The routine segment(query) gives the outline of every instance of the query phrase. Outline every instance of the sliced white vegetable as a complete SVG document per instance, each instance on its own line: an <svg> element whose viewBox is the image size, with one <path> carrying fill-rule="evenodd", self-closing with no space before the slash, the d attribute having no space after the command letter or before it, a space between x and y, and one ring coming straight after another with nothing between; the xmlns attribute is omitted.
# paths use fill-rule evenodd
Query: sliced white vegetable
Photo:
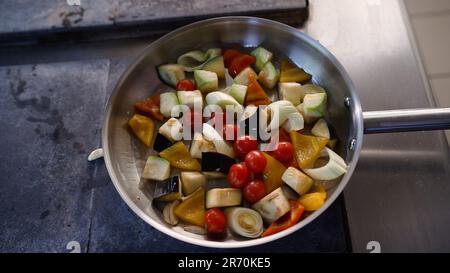
<svg viewBox="0 0 450 273"><path fill-rule="evenodd" d="M241 204L242 198L242 194L240 189L232 188L216 188L209 190L206 194L206 208L223 207L236 206Z"/></svg>
<svg viewBox="0 0 450 273"><path fill-rule="evenodd" d="M149 156L146 162L143 172L142 177L146 179L149 179L158 181L162 181L168 179L170 176L170 162L160 157L154 156Z"/></svg>
<svg viewBox="0 0 450 273"><path fill-rule="evenodd" d="M104 155L103 149L101 148L99 148L95 150L90 153L88 157L88 161L92 161L103 157Z"/></svg>
<svg viewBox="0 0 450 273"><path fill-rule="evenodd" d="M218 77L216 73L210 71L202 70L195 70L194 72L194 76L197 87L202 93L207 93L213 91L218 90Z"/></svg>
<svg viewBox="0 0 450 273"><path fill-rule="evenodd" d="M160 111L163 116L167 118L171 117L171 113L173 108L180 104L176 93L174 92L167 92L165 93L160 94Z"/></svg>
<svg viewBox="0 0 450 273"><path fill-rule="evenodd" d="M293 167L290 167L286 169L281 178L284 183L285 183L300 195L302 195L308 192L311 188L313 184L313 180L299 170Z"/></svg>
<svg viewBox="0 0 450 273"><path fill-rule="evenodd" d="M205 139L214 143L214 145L218 153L221 153L233 158L235 157L233 146L223 139L223 138L210 124L204 123L202 132Z"/></svg>
<svg viewBox="0 0 450 273"><path fill-rule="evenodd" d="M262 47L258 47L250 53L250 54L256 58L255 67L257 71L261 71L266 63L270 61L272 58L273 54L269 51L266 49Z"/></svg>
<svg viewBox="0 0 450 273"><path fill-rule="evenodd" d="M165 205L164 209L163 210L163 217L165 222L169 224L174 226L178 224L179 220L179 218L175 215L174 211L175 207L179 205L180 203L180 201L179 200L175 200Z"/></svg>
<svg viewBox="0 0 450 273"><path fill-rule="evenodd" d="M158 73L161 80L167 84L173 87L175 87L180 80L185 79L185 76L184 67L180 65L176 64L165 64L157 67Z"/></svg>
<svg viewBox="0 0 450 273"><path fill-rule="evenodd" d="M304 120L302 115L297 111L289 114L287 119L282 126L283 129L288 132L302 130L304 127Z"/></svg>
<svg viewBox="0 0 450 273"><path fill-rule="evenodd" d="M225 70L223 56L218 56L209 60L203 65L201 69L204 70L216 73L218 77L218 78L222 79L225 78Z"/></svg>
<svg viewBox="0 0 450 273"><path fill-rule="evenodd" d="M274 130L279 128L288 118L290 114L294 113L298 113L297 109L296 108L290 101L284 100L279 100L268 105L267 109L270 111L271 119L271 120L268 127L270 130Z"/></svg>
<svg viewBox="0 0 450 273"><path fill-rule="evenodd" d="M317 121L318 118L309 116L306 115L304 111L304 104L302 103L296 107L299 112L303 116L305 124L311 124Z"/></svg>
<svg viewBox="0 0 450 273"><path fill-rule="evenodd" d="M258 80L267 88L270 89L274 88L279 79L280 71L277 69L275 67L271 62L267 62L264 66L262 70L260 72L258 76Z"/></svg>
<svg viewBox="0 0 450 273"><path fill-rule="evenodd" d="M205 171L201 173L203 174L209 178L219 179L220 178L226 178L226 175L223 173L216 171Z"/></svg>
<svg viewBox="0 0 450 273"><path fill-rule="evenodd" d="M191 225L187 226L183 226L185 227L183 229L187 232L193 233L194 234L203 235L207 234L207 232L205 228L197 226Z"/></svg>
<svg viewBox="0 0 450 273"><path fill-rule="evenodd" d="M159 129L159 133L161 134L167 138L172 141L178 141L182 139L183 133L183 129L182 124L178 119L174 118L170 118L169 120L162 125Z"/></svg>
<svg viewBox="0 0 450 273"><path fill-rule="evenodd" d="M300 87L299 90L302 102L305 96L305 95L309 94L322 93L326 93L324 89L321 87L317 85L313 84L305 84Z"/></svg>
<svg viewBox="0 0 450 273"><path fill-rule="evenodd" d="M193 70L199 69L209 60L221 55L221 49L219 48L212 48L204 52L200 50L196 50L190 51L182 55L177 59L177 63L183 66L184 70L190 72L195 71Z"/></svg>
<svg viewBox="0 0 450 273"><path fill-rule="evenodd" d="M321 153L321 157L328 156L328 163L320 168L303 169L304 172L311 177L316 180L332 180L337 178L346 173L347 169L347 165L343 159L337 154L329 148L325 147Z"/></svg>
<svg viewBox="0 0 450 273"><path fill-rule="evenodd" d="M301 84L293 82L282 82L284 83L279 83L278 87L279 95L280 99L290 101L293 105L298 106L301 102Z"/></svg>
<svg viewBox="0 0 450 273"><path fill-rule="evenodd" d="M254 70L250 67L247 67L238 74L234 79L234 83L243 85L247 86L248 84L248 79L250 74L253 74L257 80L258 76Z"/></svg>
<svg viewBox="0 0 450 273"><path fill-rule="evenodd" d="M226 106L230 105L233 106L237 107L239 109L236 111L242 112L243 110L243 106L232 96L228 94L218 91L214 92L212 92L206 95L205 99L207 104L210 105L217 105L221 107L222 109L226 110Z"/></svg>
<svg viewBox="0 0 450 273"><path fill-rule="evenodd" d="M200 187L204 186L206 181L206 177L202 173L193 171L194 172L181 172L181 178L183 194L188 195L192 193Z"/></svg>
<svg viewBox="0 0 450 273"><path fill-rule="evenodd" d="M324 119L319 119L311 130L311 132L314 136L323 137L329 139L330 139L330 132L327 123Z"/></svg>
<svg viewBox="0 0 450 273"><path fill-rule="evenodd" d="M257 238L262 234L263 230L263 221L261 215L256 211L248 208L240 207L229 208L225 209L225 214L227 218L227 222L230 229L234 232L244 237L251 238Z"/></svg>
<svg viewBox="0 0 450 273"><path fill-rule="evenodd" d="M231 87L229 94L234 98L236 99L236 101L242 105L244 104L247 91L247 86L238 84L232 84Z"/></svg>
<svg viewBox="0 0 450 273"><path fill-rule="evenodd" d="M179 101L180 104L185 105L192 109L194 108L194 106L201 108L203 107L203 99L202 94L199 90L196 90L192 91L177 91L177 94Z"/></svg>
<svg viewBox="0 0 450 273"><path fill-rule="evenodd" d="M202 158L202 153L205 152L216 152L215 144L203 138L202 134L198 132L195 132L194 135L190 148L190 153L192 157L200 159Z"/></svg>
<svg viewBox="0 0 450 273"><path fill-rule="evenodd" d="M327 97L326 93L317 93L313 94L306 94L303 100L303 109L306 116L315 117L324 117L326 112L327 98Z"/></svg>
<svg viewBox="0 0 450 273"><path fill-rule="evenodd" d="M280 187L267 195L252 206L252 208L259 212L266 223L270 224L280 218L290 210L290 205L284 193Z"/></svg>

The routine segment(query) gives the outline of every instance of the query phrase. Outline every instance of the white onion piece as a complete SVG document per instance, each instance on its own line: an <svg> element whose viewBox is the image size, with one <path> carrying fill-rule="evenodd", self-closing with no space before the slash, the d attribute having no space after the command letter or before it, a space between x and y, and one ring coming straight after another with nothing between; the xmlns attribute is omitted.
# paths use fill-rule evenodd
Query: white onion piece
<svg viewBox="0 0 450 273"><path fill-rule="evenodd" d="M319 168L303 169L303 171L311 177L316 180L332 180L337 178L347 172L347 166L344 160L337 154L329 148L325 147L321 152L321 156L328 156L329 159L327 164Z"/></svg>
<svg viewBox="0 0 450 273"><path fill-rule="evenodd" d="M224 211L226 215L229 228L234 232L244 237L253 238L259 237L263 231L263 221L261 215L256 211L248 208L240 207L232 207L234 208L229 208Z"/></svg>
<svg viewBox="0 0 450 273"><path fill-rule="evenodd" d="M234 158L235 156L233 146L224 140L223 138L210 124L204 123L203 126L203 135L206 140L213 142L214 145L218 153L224 154L230 157Z"/></svg>
<svg viewBox="0 0 450 273"><path fill-rule="evenodd" d="M101 148L99 148L95 150L90 153L88 157L88 161L92 161L103 157L104 155L103 149Z"/></svg>

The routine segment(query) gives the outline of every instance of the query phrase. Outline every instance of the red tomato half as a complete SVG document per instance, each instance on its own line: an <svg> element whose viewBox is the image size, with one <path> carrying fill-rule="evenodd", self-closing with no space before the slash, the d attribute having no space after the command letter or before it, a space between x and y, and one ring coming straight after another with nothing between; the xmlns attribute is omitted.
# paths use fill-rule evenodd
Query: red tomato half
<svg viewBox="0 0 450 273"><path fill-rule="evenodd" d="M176 86L176 90L181 91L191 91L195 90L195 86L194 82L188 79L184 79L179 81Z"/></svg>
<svg viewBox="0 0 450 273"><path fill-rule="evenodd" d="M205 225L207 232L215 234L221 233L226 231L227 223L226 217L224 213L218 208L214 208L207 210L205 213Z"/></svg>
<svg viewBox="0 0 450 273"><path fill-rule="evenodd" d="M256 139L248 135L247 135L239 137L236 141L235 141L233 146L234 150L238 157L242 158L240 159L245 159L245 157L250 151L257 150L258 144Z"/></svg>

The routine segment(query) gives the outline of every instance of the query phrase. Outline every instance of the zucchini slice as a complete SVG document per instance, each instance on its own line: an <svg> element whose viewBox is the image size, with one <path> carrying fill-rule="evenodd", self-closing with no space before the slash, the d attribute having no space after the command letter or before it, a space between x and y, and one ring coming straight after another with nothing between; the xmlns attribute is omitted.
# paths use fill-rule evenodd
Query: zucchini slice
<svg viewBox="0 0 450 273"><path fill-rule="evenodd" d="M196 190L201 187L204 187L206 182L206 176L203 174L199 172L181 172L181 180L183 193L186 197L192 193Z"/></svg>
<svg viewBox="0 0 450 273"><path fill-rule="evenodd" d="M327 98L327 97L326 93L317 93L313 94L309 94L305 95L303 102L304 112L306 116L313 117L324 117L326 112Z"/></svg>
<svg viewBox="0 0 450 273"><path fill-rule="evenodd" d="M223 79L225 78L225 69L223 56L218 56L209 60L205 63L201 69L204 70L216 73L218 78Z"/></svg>
<svg viewBox="0 0 450 273"><path fill-rule="evenodd" d="M195 107L199 107L202 108L203 106L203 99L202 94L199 90L195 90L193 91L177 91L178 100L181 105L185 105L192 109Z"/></svg>
<svg viewBox="0 0 450 273"><path fill-rule="evenodd" d="M237 206L241 204L242 200L242 194L241 189L231 188L216 188L209 190L206 194L206 208L224 207Z"/></svg>
<svg viewBox="0 0 450 273"><path fill-rule="evenodd" d="M239 84L247 86L249 82L249 76L250 74L254 75L255 79L259 78L258 77L258 76L254 70L250 67L248 67L243 70L235 77L233 81L235 84Z"/></svg>
<svg viewBox="0 0 450 273"><path fill-rule="evenodd" d="M296 106L300 104L302 99L301 84L293 82L287 82L285 83L279 83L278 87L279 95L280 99L285 100L292 102L293 105Z"/></svg>
<svg viewBox="0 0 450 273"><path fill-rule="evenodd" d="M178 105L179 105L179 101L176 93L174 92L168 92L160 94L160 111L162 115L166 118L170 118L171 116L172 109Z"/></svg>
<svg viewBox="0 0 450 273"><path fill-rule="evenodd" d="M284 193L280 187L267 195L252 206L252 208L259 212L266 223L270 224L277 220L285 214L290 210L290 205Z"/></svg>
<svg viewBox="0 0 450 273"><path fill-rule="evenodd" d="M257 47L259 48L254 49L250 54L256 58L256 62L255 65L256 71L261 71L266 63L270 61L272 58L273 54L269 51L266 49L262 47Z"/></svg>
<svg viewBox="0 0 450 273"><path fill-rule="evenodd" d="M242 105L244 104L247 91L247 86L238 84L232 84L230 89L229 94L230 95L239 103Z"/></svg>
<svg viewBox="0 0 450 273"><path fill-rule="evenodd" d="M208 93L212 91L218 90L218 77L216 73L204 70L196 70L195 69L194 74L195 81L199 90L203 93Z"/></svg>
<svg viewBox="0 0 450 273"><path fill-rule="evenodd" d="M271 62L267 62L264 66L262 70L260 72L258 76L258 80L267 88L271 89L275 87L275 86L278 81L280 72L275 67Z"/></svg>
<svg viewBox="0 0 450 273"><path fill-rule="evenodd" d="M159 133L166 137L168 139L172 141L178 141L182 139L183 134L183 130L181 122L177 119L175 118L171 118L168 120L159 128Z"/></svg>
<svg viewBox="0 0 450 273"><path fill-rule="evenodd" d="M290 167L283 173L282 178L283 182L286 184L296 192L300 195L302 195L306 193L310 190L313 185L313 180L305 174L303 173L299 170L293 167Z"/></svg>
<svg viewBox="0 0 450 273"><path fill-rule="evenodd" d="M185 75L184 68L182 65L176 64L165 64L157 67L158 74L160 78L162 81L170 86L175 87L179 81L185 79Z"/></svg>

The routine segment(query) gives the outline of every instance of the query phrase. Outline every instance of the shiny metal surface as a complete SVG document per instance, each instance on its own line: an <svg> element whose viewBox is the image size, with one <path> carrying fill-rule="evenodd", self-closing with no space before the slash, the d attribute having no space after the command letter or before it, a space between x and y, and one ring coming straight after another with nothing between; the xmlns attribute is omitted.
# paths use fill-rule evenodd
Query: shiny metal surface
<svg viewBox="0 0 450 273"><path fill-rule="evenodd" d="M247 17L226 17L208 20L189 25L164 36L147 47L120 79L107 104L102 137L106 165L111 178L118 192L132 210L145 221L164 233L184 241L204 246L225 248L250 246L272 241L287 235L301 228L319 216L341 193L355 168L362 143L363 124L360 104L352 83L344 69L328 50L312 39L296 29L273 21ZM268 237L251 240L241 240L230 237L223 242L209 241L200 236L186 232L180 227L172 227L165 224L162 220L160 213L151 206L152 192L152 184L139 180L148 151L129 134L125 125L132 114L133 103L164 87L157 77L155 66L165 62L175 61L179 55L194 48L206 49L212 46L224 46L233 42L249 48L262 44L280 58L288 57L314 75L314 81L329 91L329 116L336 129L336 135L341 140L337 150L346 160L349 166L348 171L338 184L333 184L327 189L329 197L324 206L290 229ZM349 151L347 140L356 139L353 149ZM352 102L348 108L344 106L345 98L350 98Z"/></svg>
<svg viewBox="0 0 450 273"><path fill-rule="evenodd" d="M367 135L366 134L358 165L344 192L350 233L354 252L369 252L368 246L372 240L380 244L381 252L425 252L450 251L450 182L450 170L449 149L443 133L438 131ZM362 1L344 0L312 0L310 4L310 16L306 26L302 30L328 48L346 68L355 85L364 111L415 108L427 108L435 106L414 42L413 37L409 36L409 22L403 15L403 2L395 0L366 0Z"/></svg>
<svg viewBox="0 0 450 273"><path fill-rule="evenodd" d="M437 130L450 129L450 108L431 108L429 109L417 109L395 110L377 111L363 112L364 126L364 134L384 133L433 130Z"/></svg>

